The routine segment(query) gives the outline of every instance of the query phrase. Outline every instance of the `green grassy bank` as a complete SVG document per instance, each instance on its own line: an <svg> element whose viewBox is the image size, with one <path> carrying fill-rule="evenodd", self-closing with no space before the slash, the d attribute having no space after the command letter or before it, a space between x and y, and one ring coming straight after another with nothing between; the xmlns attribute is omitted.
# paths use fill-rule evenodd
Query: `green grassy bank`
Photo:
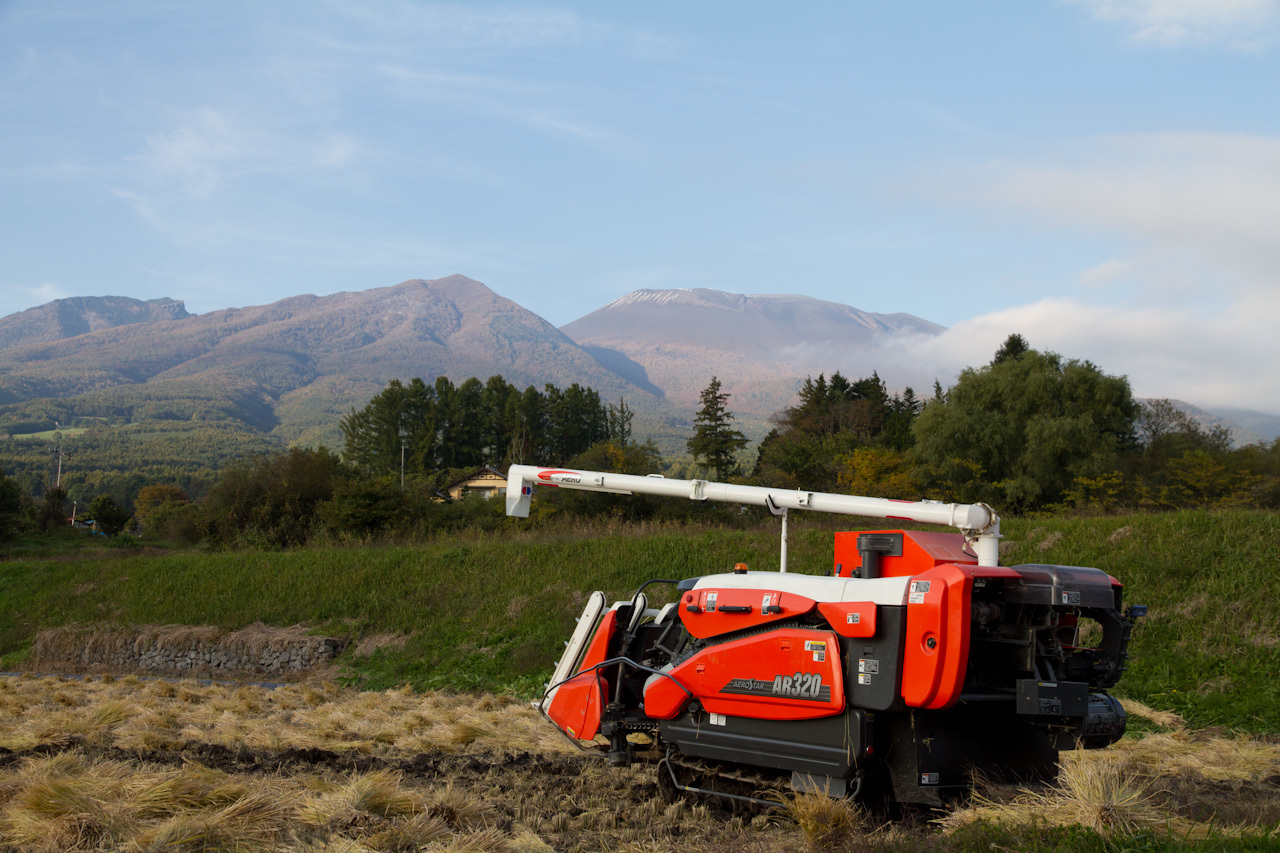
<svg viewBox="0 0 1280 853"><path fill-rule="evenodd" d="M18 559L0 563L0 652L11 667L41 628L77 623L140 624L210 624L234 630L257 621L280 626L300 623L360 637L391 633L409 636L406 644L345 661L353 676L372 688L407 682L422 687L506 689L532 695L546 679L587 593L596 588L620 598L649 577L681 578L725 569L742 560L757 569L777 566L777 525L750 531L674 528L625 528L551 535L534 531L442 541L411 547L334 548L279 552L198 553ZM1242 511L1186 512L1157 515L1005 521L1006 564L1038 562L1098 566L1124 581L1128 600L1150 606L1150 616L1137 627L1129 670L1117 691L1160 709L1176 710L1196 726L1219 725L1249 731L1280 732L1280 595L1274 585L1280 514ZM827 572L833 558L830 519L799 516L792 521L789 549L792 570Z"/></svg>

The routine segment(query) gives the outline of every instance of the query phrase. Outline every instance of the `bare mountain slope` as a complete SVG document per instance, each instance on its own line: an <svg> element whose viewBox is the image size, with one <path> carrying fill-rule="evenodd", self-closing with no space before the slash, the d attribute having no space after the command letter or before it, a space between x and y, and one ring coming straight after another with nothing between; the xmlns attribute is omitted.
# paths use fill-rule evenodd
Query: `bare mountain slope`
<svg viewBox="0 0 1280 853"><path fill-rule="evenodd" d="M60 299L0 319L0 350L28 344L47 343L77 336L97 330L141 323L150 323L189 317L182 302L167 298L144 301L126 297L108 296L104 297L77 297Z"/></svg>
<svg viewBox="0 0 1280 853"><path fill-rule="evenodd" d="M893 335L934 335L944 327L908 314L873 314L845 305L802 296L733 294L709 289L686 290L638 290L562 327L563 331L606 363L629 364L632 381L646 381L662 389L677 404L694 402L713 374L733 396L730 405L736 411L764 417L793 402L795 390L804 376L833 369L832 352L847 352Z"/></svg>

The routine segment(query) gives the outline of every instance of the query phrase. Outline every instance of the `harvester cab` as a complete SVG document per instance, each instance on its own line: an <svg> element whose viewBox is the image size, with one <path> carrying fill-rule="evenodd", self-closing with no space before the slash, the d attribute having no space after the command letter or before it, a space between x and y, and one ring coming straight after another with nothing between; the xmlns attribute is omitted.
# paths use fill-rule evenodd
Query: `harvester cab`
<svg viewBox="0 0 1280 853"><path fill-rule="evenodd" d="M999 517L988 506L899 501L718 483L517 465L508 469L507 513L526 517L535 484L616 494L644 494L765 506L782 518L781 571L749 571L745 566L692 578L650 580L626 600L610 604L603 592L592 593L538 706L570 739L606 741L611 762L627 765L638 754L632 742L642 740L674 787L748 801L759 787L783 779L796 789L853 797L883 796L899 802L934 806L969 788L975 770L990 778L1040 782L1055 778L1059 749L1107 747L1125 733L1125 712L1108 693L1125 669L1130 632L1143 607L1121 608L1121 582L1096 568L1034 564L999 566ZM825 576L787 572L788 511L799 509L951 526L957 533L893 529L835 533L833 571ZM650 608L647 588L673 585L670 604Z"/></svg>

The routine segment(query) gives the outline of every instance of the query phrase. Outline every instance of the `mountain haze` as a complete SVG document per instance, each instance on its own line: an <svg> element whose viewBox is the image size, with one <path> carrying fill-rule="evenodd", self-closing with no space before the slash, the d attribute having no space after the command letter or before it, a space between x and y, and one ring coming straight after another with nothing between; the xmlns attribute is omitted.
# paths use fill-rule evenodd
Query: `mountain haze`
<svg viewBox="0 0 1280 853"><path fill-rule="evenodd" d="M782 295L745 295L705 289L638 290L560 328L604 363L613 365L635 382L648 382L663 390L675 403L692 404L714 374L733 396L731 405L734 410L764 418L790 404L803 376L833 371L832 352L850 352L887 337L902 335L936 335L945 328L910 314L873 314L850 306L802 296ZM878 365L868 364L864 372L869 375Z"/></svg>

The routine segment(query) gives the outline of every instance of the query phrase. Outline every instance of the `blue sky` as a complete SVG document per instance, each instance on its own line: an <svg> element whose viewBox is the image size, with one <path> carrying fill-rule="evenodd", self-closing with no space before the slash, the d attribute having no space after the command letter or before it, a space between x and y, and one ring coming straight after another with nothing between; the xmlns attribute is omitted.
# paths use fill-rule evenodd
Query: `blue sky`
<svg viewBox="0 0 1280 853"><path fill-rule="evenodd" d="M173 296L196 312L465 273L561 326L636 288L707 287L742 293L799 293L879 312L905 311L951 327L937 340L904 342L842 367L853 374L911 369L947 379L965 364L984 363L1007 333L1131 377L1136 394L1280 411L1280 0L1066 0L978 2L432 4L412 2L0 2L0 315L69 295Z"/></svg>

